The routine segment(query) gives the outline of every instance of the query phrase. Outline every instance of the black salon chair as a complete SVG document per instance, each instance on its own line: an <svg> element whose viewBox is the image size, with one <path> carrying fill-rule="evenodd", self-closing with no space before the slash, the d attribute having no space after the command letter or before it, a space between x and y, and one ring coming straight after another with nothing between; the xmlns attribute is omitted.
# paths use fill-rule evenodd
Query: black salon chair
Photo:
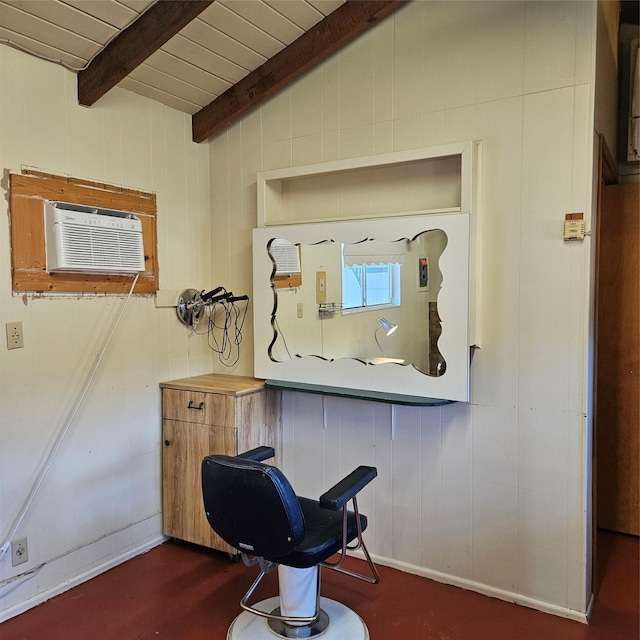
<svg viewBox="0 0 640 640"><path fill-rule="evenodd" d="M362 534L367 525L367 518L358 512L356 494L377 476L375 467L360 466L317 500L297 497L281 470L262 462L274 456L274 449L267 447L260 447L235 457L220 455L209 455L202 461L202 487L205 511L211 527L227 543L240 551L244 562L249 566L259 564L260 572L240 603L243 610L228 630L227 640L274 640L274 635L283 638L312 638L321 634L324 640L365 640L369 638L367 627L356 613L339 603L320 596L320 567L327 567L372 583L379 582L379 576L363 541ZM278 570L279 596L251 605L249 600L263 577L274 568ZM347 570L343 566L347 550L359 550L363 552L371 571L370 577ZM354 511L346 510L350 500ZM328 560L339 553L337 561Z"/></svg>

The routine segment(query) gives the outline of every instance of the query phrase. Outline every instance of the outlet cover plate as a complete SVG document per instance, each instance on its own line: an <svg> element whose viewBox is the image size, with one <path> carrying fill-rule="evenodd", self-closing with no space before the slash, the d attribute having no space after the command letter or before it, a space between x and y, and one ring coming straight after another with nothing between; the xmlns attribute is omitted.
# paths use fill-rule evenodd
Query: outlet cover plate
<svg viewBox="0 0 640 640"><path fill-rule="evenodd" d="M13 540L11 543L11 547L12 565L14 567L20 564L24 563L28 561L28 553L27 540L26 535L25 537Z"/></svg>
<svg viewBox="0 0 640 640"><path fill-rule="evenodd" d="M6 330L7 348L8 350L22 348L24 347L22 323L20 322L11 322L6 324Z"/></svg>

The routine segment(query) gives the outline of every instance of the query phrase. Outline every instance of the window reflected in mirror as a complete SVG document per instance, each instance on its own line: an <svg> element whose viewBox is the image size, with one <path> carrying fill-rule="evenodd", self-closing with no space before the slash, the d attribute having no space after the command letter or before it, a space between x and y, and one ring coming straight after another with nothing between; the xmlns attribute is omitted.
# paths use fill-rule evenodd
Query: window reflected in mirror
<svg viewBox="0 0 640 640"><path fill-rule="evenodd" d="M443 281L440 265L440 258L447 245L447 236L441 229L424 231L411 240L382 241L368 238L352 244L329 240L315 244L294 246L285 238L274 238L266 246L273 265L271 284L274 296L272 319L273 337L267 353L272 361L283 362L295 357L311 356L331 360L351 358L372 366L384 364L411 366L430 376L442 376L446 370L446 363L437 345L443 329L438 311L438 297ZM288 254L297 254L300 260L287 267L282 258L283 246Z"/></svg>

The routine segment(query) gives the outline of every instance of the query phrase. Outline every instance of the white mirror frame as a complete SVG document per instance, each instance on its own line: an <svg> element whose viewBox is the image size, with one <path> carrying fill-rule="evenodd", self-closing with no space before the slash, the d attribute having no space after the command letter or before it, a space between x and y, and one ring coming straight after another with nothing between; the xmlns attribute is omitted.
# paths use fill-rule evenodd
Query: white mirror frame
<svg viewBox="0 0 640 640"><path fill-rule="evenodd" d="M470 285L470 217L468 213L446 213L404 217L309 224L296 224L253 229L253 274L254 354L255 376L276 381L424 398L468 402L470 395L470 348L472 341L470 326L470 300L474 299ZM355 359L345 358L329 361L316 356L293 357L288 361L276 362L269 358L268 349L274 337L272 322L275 298L271 280L273 264L267 250L268 242L274 238L285 238L295 244L313 244L324 241L355 243L367 238L392 241L404 238L413 239L419 233L440 228L447 236L447 245L440 259L443 282L438 297L438 311L442 324L442 333L438 342L439 350L446 362L446 371L441 377L433 377L420 372L412 365L385 364L372 366Z"/></svg>

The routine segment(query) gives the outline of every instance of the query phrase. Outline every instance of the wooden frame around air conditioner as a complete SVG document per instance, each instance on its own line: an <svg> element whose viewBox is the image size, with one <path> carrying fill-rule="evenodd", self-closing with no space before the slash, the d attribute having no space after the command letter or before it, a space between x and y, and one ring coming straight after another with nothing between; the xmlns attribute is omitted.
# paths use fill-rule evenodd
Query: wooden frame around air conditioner
<svg viewBox="0 0 640 640"><path fill-rule="evenodd" d="M10 173L9 178L9 213L11 232L12 291L55 292L122 293L130 291L132 275L73 273L47 273L46 268L46 253L44 229L43 200L55 200L77 204L133 212L142 221L145 269L139 276L134 293L155 293L158 289L158 273L155 194L66 176L61 176L25 169L20 173Z"/></svg>

